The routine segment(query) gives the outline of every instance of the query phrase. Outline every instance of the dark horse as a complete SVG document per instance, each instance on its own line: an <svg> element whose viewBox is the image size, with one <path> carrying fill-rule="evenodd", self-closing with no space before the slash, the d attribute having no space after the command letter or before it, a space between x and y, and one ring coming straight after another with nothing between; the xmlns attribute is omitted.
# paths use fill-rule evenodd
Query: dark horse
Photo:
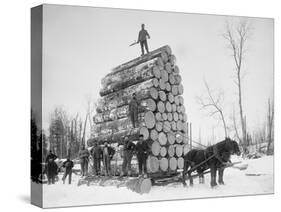
<svg viewBox="0 0 281 212"><path fill-rule="evenodd" d="M199 176L199 182L204 184L204 171L210 168L211 176L211 187L217 186L216 179L217 170L218 170L219 178L218 180L219 184L224 184L223 178L223 174L225 167L225 163L230 162L230 156L234 154L240 155L239 147L237 142L226 137L226 139L214 145L210 146L203 150L193 149L187 153L184 157L183 181L183 185L186 186L185 178L187 172L190 181L190 185L193 186L193 179L191 173L196 170Z"/></svg>

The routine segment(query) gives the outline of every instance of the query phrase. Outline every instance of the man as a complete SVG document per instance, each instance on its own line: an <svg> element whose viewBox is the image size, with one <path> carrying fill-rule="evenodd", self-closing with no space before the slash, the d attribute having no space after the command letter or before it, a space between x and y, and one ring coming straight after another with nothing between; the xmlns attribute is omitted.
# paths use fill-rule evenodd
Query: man
<svg viewBox="0 0 281 212"><path fill-rule="evenodd" d="M45 170L47 177L49 186L50 184L55 184L55 179L57 175L58 169L58 167L55 161L57 158L57 156L55 154L54 155L50 149L49 153L46 158L46 166Z"/></svg>
<svg viewBox="0 0 281 212"><path fill-rule="evenodd" d="M133 155L134 152L136 148L136 146L132 141L131 142L127 136L126 136L124 140L123 158L122 171L122 172L121 176L128 175L130 176L131 174L131 162Z"/></svg>
<svg viewBox="0 0 281 212"><path fill-rule="evenodd" d="M105 172L105 176L111 176L111 164L110 162L113 157L114 153L115 155L115 150L111 147L109 146L107 142L104 143L103 152L103 164Z"/></svg>
<svg viewBox="0 0 281 212"><path fill-rule="evenodd" d="M141 29L138 36L138 41L136 42L140 43L142 54L143 56L144 54L144 46L145 48L147 53L149 53L147 41L147 37L148 38L150 39L150 35L148 33L146 29L145 31L145 26L143 23L141 26Z"/></svg>
<svg viewBox="0 0 281 212"><path fill-rule="evenodd" d="M86 149L84 145L83 144L79 153L80 162L81 170L81 176L86 176L88 173L88 169L89 153L87 149Z"/></svg>
<svg viewBox="0 0 281 212"><path fill-rule="evenodd" d="M101 148L96 141L94 144L94 146L91 150L91 154L93 159L94 170L94 174L96 175L100 175L100 171L101 163L102 155L103 153Z"/></svg>
<svg viewBox="0 0 281 212"><path fill-rule="evenodd" d="M65 184L65 180L68 175L68 177L69 184L71 184L72 174L72 169L74 165L73 161L70 160L70 156L68 156L66 161L64 162L63 163L62 167L65 168L63 178L62 177L63 184Z"/></svg>
<svg viewBox="0 0 281 212"><path fill-rule="evenodd" d="M136 96L136 94L134 93L132 98L130 102L129 103L129 114L131 122L132 122L133 128L136 128L137 127L138 117L138 102Z"/></svg>
<svg viewBox="0 0 281 212"><path fill-rule="evenodd" d="M139 135L139 140L137 144L136 145L137 158L138 162L139 170L139 176L143 174L143 171L145 176L147 173L146 161L147 159L149 148L148 143L144 141L144 137L143 135Z"/></svg>

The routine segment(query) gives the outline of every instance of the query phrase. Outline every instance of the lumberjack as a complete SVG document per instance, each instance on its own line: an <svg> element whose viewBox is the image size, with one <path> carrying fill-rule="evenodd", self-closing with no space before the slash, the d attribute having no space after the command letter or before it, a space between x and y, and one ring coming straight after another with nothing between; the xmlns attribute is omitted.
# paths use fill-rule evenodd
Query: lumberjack
<svg viewBox="0 0 281 212"><path fill-rule="evenodd" d="M147 42L147 38L150 39L150 36L148 32L147 31L146 29L145 31L145 26L143 23L141 26L141 29L138 36L138 40L137 43L140 43L142 54L143 56L144 54L144 46L145 48L147 53L149 53L148 45Z"/></svg>

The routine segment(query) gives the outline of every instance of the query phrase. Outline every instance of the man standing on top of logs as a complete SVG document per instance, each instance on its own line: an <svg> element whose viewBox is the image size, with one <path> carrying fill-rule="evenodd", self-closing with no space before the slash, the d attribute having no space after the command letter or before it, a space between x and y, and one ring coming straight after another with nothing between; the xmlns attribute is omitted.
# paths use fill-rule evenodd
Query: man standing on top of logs
<svg viewBox="0 0 281 212"><path fill-rule="evenodd" d="M104 143L103 152L103 163L105 174L105 176L111 176L111 160L113 157L115 153L115 150L111 147L109 146L107 142Z"/></svg>
<svg viewBox="0 0 281 212"><path fill-rule="evenodd" d="M138 119L138 103L135 92L133 95L133 97L129 103L129 114L131 122L132 122L133 128L136 128L137 127Z"/></svg>
<svg viewBox="0 0 281 212"><path fill-rule="evenodd" d="M101 148L96 141L94 144L94 146L91 150L91 154L93 159L94 169L94 174L96 175L100 175L100 171L102 156L103 153Z"/></svg>
<svg viewBox="0 0 281 212"><path fill-rule="evenodd" d="M137 144L136 145L137 158L138 162L139 170L139 175L142 175L144 170L144 174L146 177L147 172L147 168L146 163L148 155L149 147L147 143L147 142L144 141L144 137L143 135L139 135L139 140Z"/></svg>
<svg viewBox="0 0 281 212"><path fill-rule="evenodd" d="M136 148L136 146L132 141L131 142L127 136L126 136L124 140L125 142L124 141L123 157L122 172L121 176L127 175L130 176L131 174L131 162L133 155L134 152Z"/></svg>
<svg viewBox="0 0 281 212"><path fill-rule="evenodd" d="M147 53L149 53L147 41L147 38L151 39L150 38L150 36L148 32L147 31L146 29L145 31L145 26L143 23L141 26L141 29L138 36L138 39L137 43L140 43L142 54L143 56L144 54L144 46L145 48Z"/></svg>
<svg viewBox="0 0 281 212"><path fill-rule="evenodd" d="M82 176L86 176L88 173L88 167L89 157L89 153L87 149L86 149L84 145L83 144L79 153L80 162L81 168L81 174Z"/></svg>

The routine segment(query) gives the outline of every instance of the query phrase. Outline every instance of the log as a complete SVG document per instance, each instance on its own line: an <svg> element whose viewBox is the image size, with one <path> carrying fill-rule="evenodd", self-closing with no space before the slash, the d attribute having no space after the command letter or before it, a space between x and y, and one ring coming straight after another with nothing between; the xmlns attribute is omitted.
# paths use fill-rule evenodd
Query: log
<svg viewBox="0 0 281 212"><path fill-rule="evenodd" d="M152 183L150 179L148 178L139 178L135 179L132 179L127 182L126 183L126 187L131 190L135 192L140 194L149 193L151 189L152 185Z"/></svg>
<svg viewBox="0 0 281 212"><path fill-rule="evenodd" d="M156 62L159 67L164 67L164 63L162 58L160 57L158 57L157 60L157 62Z"/></svg>
<svg viewBox="0 0 281 212"><path fill-rule="evenodd" d="M168 165L169 167L168 163L168 159L166 158L161 158L160 161L160 170L165 171L169 170L168 169Z"/></svg>
<svg viewBox="0 0 281 212"><path fill-rule="evenodd" d="M184 114L186 112L185 107L186 106L182 105L180 107L181 114L182 112Z"/></svg>
<svg viewBox="0 0 281 212"><path fill-rule="evenodd" d="M159 80L157 78L153 78L153 86L156 88L160 87L159 86Z"/></svg>
<svg viewBox="0 0 281 212"><path fill-rule="evenodd" d="M177 85L181 84L182 80L181 76L179 75L175 75L175 84Z"/></svg>
<svg viewBox="0 0 281 212"><path fill-rule="evenodd" d="M167 62L165 65L165 69L168 74L172 73L172 66L170 62Z"/></svg>
<svg viewBox="0 0 281 212"><path fill-rule="evenodd" d="M175 75L171 73L170 75L169 73L169 82L171 86L175 84L176 83L175 79Z"/></svg>
<svg viewBox="0 0 281 212"><path fill-rule="evenodd" d="M111 121L127 117L129 116L129 105L125 105L117 108L115 108L109 111L105 111L102 113L97 113L93 118L94 123L98 124L104 122ZM150 98L151 99L145 99L140 102L139 112L151 111L155 111L156 109L156 104L154 100Z"/></svg>
<svg viewBox="0 0 281 212"><path fill-rule="evenodd" d="M165 121L168 119L167 113L163 113L162 116L162 120Z"/></svg>
<svg viewBox="0 0 281 212"><path fill-rule="evenodd" d="M168 92L172 91L171 90L171 86L169 82L166 82L165 85L165 90Z"/></svg>
<svg viewBox="0 0 281 212"><path fill-rule="evenodd" d="M168 133L167 136L168 143L172 145L175 143L176 138L174 134L175 133Z"/></svg>
<svg viewBox="0 0 281 212"><path fill-rule="evenodd" d="M183 122L187 122L187 116L184 112L183 117Z"/></svg>
<svg viewBox="0 0 281 212"><path fill-rule="evenodd" d="M183 145L178 145L180 144L176 145L176 149L175 153L176 151L176 156L179 157L181 157L183 154Z"/></svg>
<svg viewBox="0 0 281 212"><path fill-rule="evenodd" d="M179 68L176 64L173 68L173 72L176 74L179 74Z"/></svg>
<svg viewBox="0 0 281 212"><path fill-rule="evenodd" d="M162 119L163 121L162 116L160 112L157 112L155 115L156 122L157 121L162 121Z"/></svg>
<svg viewBox="0 0 281 212"><path fill-rule="evenodd" d="M161 78L159 81L159 88L162 90L166 90L166 82Z"/></svg>
<svg viewBox="0 0 281 212"><path fill-rule="evenodd" d="M163 124L163 131L166 132L166 133L171 131L171 126L169 121L164 121Z"/></svg>
<svg viewBox="0 0 281 212"><path fill-rule="evenodd" d="M178 106L180 105L180 97L179 96L175 96L174 99L175 104Z"/></svg>
<svg viewBox="0 0 281 212"><path fill-rule="evenodd" d="M179 104L177 107L177 112L180 113L182 112L182 108Z"/></svg>
<svg viewBox="0 0 281 212"><path fill-rule="evenodd" d="M172 85L171 87L171 91L174 96L178 95L178 86L176 85Z"/></svg>
<svg viewBox="0 0 281 212"><path fill-rule="evenodd" d="M175 138L176 136L176 143L180 144L181 143L183 142L184 134L183 134L179 132L177 132Z"/></svg>
<svg viewBox="0 0 281 212"><path fill-rule="evenodd" d="M177 166L179 169L183 169L184 167L184 161L183 157L179 157L178 159L177 157Z"/></svg>
<svg viewBox="0 0 281 212"><path fill-rule="evenodd" d="M140 101L143 99L147 99L151 97L154 99L158 99L158 92L154 86L153 79L150 79L150 80L131 86L127 88L114 93L112 93L97 100L97 112L101 112L109 110L129 104L131 100L134 93L136 94L138 100Z"/></svg>
<svg viewBox="0 0 281 212"><path fill-rule="evenodd" d="M169 57L169 60L168 60L172 67L173 66L176 64L176 59L175 55L171 54Z"/></svg>
<svg viewBox="0 0 281 212"><path fill-rule="evenodd" d="M167 148L165 147L161 147L160 151L160 155L163 157L165 157L167 153Z"/></svg>
<svg viewBox="0 0 281 212"><path fill-rule="evenodd" d="M156 129L152 129L150 132L150 138L154 141L156 141L158 138L158 133Z"/></svg>
<svg viewBox="0 0 281 212"><path fill-rule="evenodd" d="M179 98L179 105L184 105L184 99L181 95L177 97Z"/></svg>
<svg viewBox="0 0 281 212"><path fill-rule="evenodd" d="M174 171L175 169L176 171L177 165L177 161L175 157L171 157L169 160L169 166L170 170Z"/></svg>
<svg viewBox="0 0 281 212"><path fill-rule="evenodd" d="M111 73L108 75L112 74L112 75L116 73L132 67L145 62L152 59L157 57L161 57L165 63L167 62L165 62L167 55L171 55L171 48L167 45L152 51L149 53L140 57L134 59L130 61L120 65L112 69Z"/></svg>
<svg viewBox="0 0 281 212"><path fill-rule="evenodd" d="M154 156L158 156L160 152L161 147L160 146L159 142L158 141L154 141L152 144L151 149L152 153Z"/></svg>
<svg viewBox="0 0 281 212"><path fill-rule="evenodd" d="M163 91L159 91L159 99L164 102L166 101L167 97L165 92Z"/></svg>
<svg viewBox="0 0 281 212"><path fill-rule="evenodd" d="M168 101L167 100L165 107L166 105L166 111L170 113L172 110L172 106L170 102Z"/></svg>
<svg viewBox="0 0 281 212"><path fill-rule="evenodd" d="M158 101L157 106L157 108L158 112L163 113L165 112L165 106L163 102L162 101Z"/></svg>
<svg viewBox="0 0 281 212"><path fill-rule="evenodd" d="M178 114L178 119L182 121L183 121L183 114L181 113Z"/></svg>
<svg viewBox="0 0 281 212"><path fill-rule="evenodd" d="M182 131L183 129L183 122L179 120L175 123L177 124L177 129L178 131Z"/></svg>
<svg viewBox="0 0 281 212"><path fill-rule="evenodd" d="M168 121L172 122L173 120L173 113L168 113Z"/></svg>
<svg viewBox="0 0 281 212"><path fill-rule="evenodd" d="M177 111L177 106L174 102L172 105L172 111L175 112Z"/></svg>
<svg viewBox="0 0 281 212"><path fill-rule="evenodd" d="M155 119L153 112L149 111L145 113L144 118L145 125L148 129L152 129L155 125L156 122Z"/></svg>
<svg viewBox="0 0 281 212"><path fill-rule="evenodd" d="M163 122L156 122L155 129L159 132L161 132L163 128ZM158 134L158 136L159 136L159 135Z"/></svg>
<svg viewBox="0 0 281 212"><path fill-rule="evenodd" d="M190 145L189 144L185 144L183 147L183 155L186 155L190 150Z"/></svg>
<svg viewBox="0 0 281 212"><path fill-rule="evenodd" d="M164 82L168 82L169 78L169 76L166 70L164 69L162 70L161 71L161 78Z"/></svg>
<svg viewBox="0 0 281 212"><path fill-rule="evenodd" d="M181 95L183 94L184 90L183 85L181 83L178 87L178 94Z"/></svg>
<svg viewBox="0 0 281 212"><path fill-rule="evenodd" d="M177 130L177 126L175 121L172 121L171 124L171 128L174 132L175 131Z"/></svg>
<svg viewBox="0 0 281 212"><path fill-rule="evenodd" d="M100 91L100 96L104 96L117 91L128 87L135 84L145 81L154 77L159 77L160 75L160 70L158 66L156 64L156 59L151 60L128 69L121 72L119 72L113 75L109 75L103 78L102 81L102 88Z"/></svg>
<svg viewBox="0 0 281 212"><path fill-rule="evenodd" d="M160 144L161 145L165 145L167 142L167 137L165 133L164 132L160 132L158 135L158 140Z"/></svg>
<svg viewBox="0 0 281 212"><path fill-rule="evenodd" d="M158 159L154 156L148 156L147 163L147 169L148 173L156 173L159 169L159 163Z"/></svg>
<svg viewBox="0 0 281 212"><path fill-rule="evenodd" d="M170 145L168 148L168 153L169 157L173 157L175 154L175 149L173 145Z"/></svg>
<svg viewBox="0 0 281 212"><path fill-rule="evenodd" d="M177 122L179 119L179 114L176 112L174 112L173 115L173 120Z"/></svg>
<svg viewBox="0 0 281 212"><path fill-rule="evenodd" d="M147 127L141 127L139 131L139 134L144 136L144 140L147 140L149 137L149 132Z"/></svg>

